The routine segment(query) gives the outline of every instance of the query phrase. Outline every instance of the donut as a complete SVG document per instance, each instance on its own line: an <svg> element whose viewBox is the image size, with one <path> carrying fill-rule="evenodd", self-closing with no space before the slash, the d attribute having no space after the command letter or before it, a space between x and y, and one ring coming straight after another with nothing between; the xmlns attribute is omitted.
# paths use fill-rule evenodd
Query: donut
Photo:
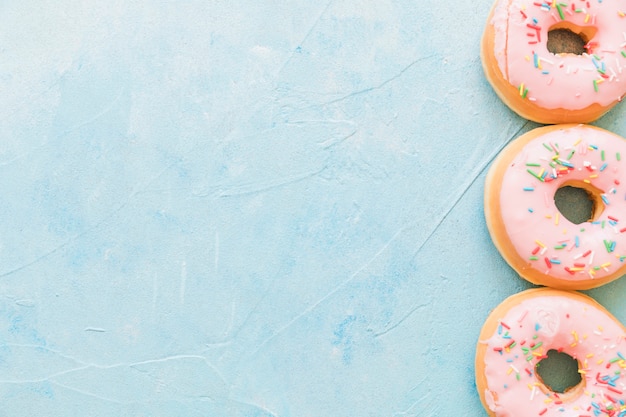
<svg viewBox="0 0 626 417"><path fill-rule="evenodd" d="M514 111L522 117L544 124L575 123L588 123L600 117L621 100L626 91L626 54L625 33L626 21L626 2L613 0L573 0L565 1L497 0L490 12L481 42L481 61L487 78L500 98Z"/></svg>
<svg viewBox="0 0 626 417"><path fill-rule="evenodd" d="M518 293L506 299L490 313L480 332L475 361L476 386L482 403L490 416L525 417L535 416L620 417L626 416L626 329L615 318L593 299L580 293L548 288L535 288ZM578 372L580 381L562 392L554 391L540 374L544 360L556 352L567 355L575 362L574 373Z"/></svg>
<svg viewBox="0 0 626 417"><path fill-rule="evenodd" d="M618 278L626 272L626 151L626 139L595 126L569 124L544 126L527 132L507 145L498 155L487 172L485 183L484 210L487 227L494 244L508 264L523 278L535 284L562 289L587 289L600 286ZM567 187L582 192L583 201L591 202L592 208L589 218L577 224L565 217L557 206L555 195Z"/></svg>

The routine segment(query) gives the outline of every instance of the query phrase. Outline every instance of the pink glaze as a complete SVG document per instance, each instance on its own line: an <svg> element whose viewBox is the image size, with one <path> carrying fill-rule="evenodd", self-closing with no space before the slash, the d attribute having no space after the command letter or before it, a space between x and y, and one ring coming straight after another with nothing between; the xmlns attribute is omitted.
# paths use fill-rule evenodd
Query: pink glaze
<svg viewBox="0 0 626 417"><path fill-rule="evenodd" d="M560 129L539 136L526 144L509 165L502 178L502 189L493 191L500 194L501 219L512 245L521 258L528 260L527 266L549 277L570 281L600 279L626 266L626 194L626 140L605 130L584 125L563 125ZM604 201L602 213L593 220L576 225L561 215L554 201L555 191L574 180L595 187Z"/></svg>
<svg viewBox="0 0 626 417"><path fill-rule="evenodd" d="M606 106L622 98L626 90L626 74L622 75L626 61L626 18L622 12L626 12L626 0L570 0L561 2L525 0L497 0L491 23L495 30L495 54L500 71L510 84L520 89L520 95L545 109L563 108L576 111L595 103ZM552 26L564 22L570 22L580 27L593 27L597 29L595 36L588 41L587 54L580 55L568 54L555 55L547 50L548 32Z"/></svg>
<svg viewBox="0 0 626 417"><path fill-rule="evenodd" d="M524 300L509 310L504 317L500 317L496 332L487 339L479 342L487 345L484 361L487 386L483 396L489 408L499 417L555 416L564 417L580 416L611 417L623 417L626 413L623 403L626 399L626 378L623 374L626 363L622 354L626 354L625 336L621 327L615 320L592 305L579 300L557 295L540 295ZM543 359L549 350L560 350L578 360L584 388L578 395L559 394L548 390L538 378L535 371L536 364Z"/></svg>

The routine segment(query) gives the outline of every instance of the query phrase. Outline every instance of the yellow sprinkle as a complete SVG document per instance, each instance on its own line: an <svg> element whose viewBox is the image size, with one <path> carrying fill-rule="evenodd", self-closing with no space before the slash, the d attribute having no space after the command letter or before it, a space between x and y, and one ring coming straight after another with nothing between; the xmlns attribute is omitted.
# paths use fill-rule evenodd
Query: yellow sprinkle
<svg viewBox="0 0 626 417"><path fill-rule="evenodd" d="M535 243L540 246L540 247L545 248L545 245L541 242L539 240L535 240Z"/></svg>
<svg viewBox="0 0 626 417"><path fill-rule="evenodd" d="M546 213L545 218L550 219L552 218L552 215L548 214L547 215Z"/></svg>
<svg viewBox="0 0 626 417"><path fill-rule="evenodd" d="M587 179L584 179L583 182L587 183L591 183L591 181Z"/></svg>
<svg viewBox="0 0 626 417"><path fill-rule="evenodd" d="M593 179L598 177L598 174L591 174L589 177Z"/></svg>
<svg viewBox="0 0 626 417"><path fill-rule="evenodd" d="M586 356L586 358L592 358L594 355L594 353L588 353Z"/></svg>
<svg viewBox="0 0 626 417"><path fill-rule="evenodd" d="M603 359L599 359L596 363L599 365L603 363L604 360Z"/></svg>
<svg viewBox="0 0 626 417"><path fill-rule="evenodd" d="M576 331L575 330L571 330L573 331L571 332L576 342L577 340L578 342L578 335Z"/></svg>
<svg viewBox="0 0 626 417"><path fill-rule="evenodd" d="M604 268L608 267L612 264L609 262L602 264L601 267Z"/></svg>
<svg viewBox="0 0 626 417"><path fill-rule="evenodd" d="M571 270L569 271L572 271L577 272L585 270L583 269L585 268L577 267L573 267L569 269Z"/></svg>
<svg viewBox="0 0 626 417"><path fill-rule="evenodd" d="M559 213L556 213L555 220L555 225L558 225L559 223Z"/></svg>
<svg viewBox="0 0 626 417"><path fill-rule="evenodd" d="M590 15L588 13L585 17L585 18L584 22L587 23L588 23L590 19Z"/></svg>
<svg viewBox="0 0 626 417"><path fill-rule="evenodd" d="M579 138L574 144L574 146L577 146L582 140L582 138Z"/></svg>
<svg viewBox="0 0 626 417"><path fill-rule="evenodd" d="M624 12L620 11L618 11L618 15L621 17L624 17L625 16Z"/></svg>

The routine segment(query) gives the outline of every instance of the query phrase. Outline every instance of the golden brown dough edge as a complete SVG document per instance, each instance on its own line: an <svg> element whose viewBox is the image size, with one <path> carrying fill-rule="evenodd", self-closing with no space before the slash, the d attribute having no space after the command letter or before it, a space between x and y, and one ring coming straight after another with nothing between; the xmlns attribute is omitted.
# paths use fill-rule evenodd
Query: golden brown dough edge
<svg viewBox="0 0 626 417"><path fill-rule="evenodd" d="M601 286L619 278L623 275L625 266L617 270L612 274L600 279L590 279L571 281L550 277L533 268L528 261L516 252L506 231L501 211L500 198L503 174L513 160L527 143L540 136L555 130L574 128L581 124L566 124L539 127L528 132L515 139L500 152L492 164L486 176L484 195L484 213L488 230L494 244L504 259L521 277L534 284L547 286L565 290L585 290ZM586 128L601 130L606 130L590 125L585 125Z"/></svg>
<svg viewBox="0 0 626 417"><path fill-rule="evenodd" d="M508 297L490 312L484 323L479 335L477 344L475 362L475 371L476 387L482 404L489 416L495 417L495 413L490 410L485 399L485 390L487 387L487 382L484 370L485 366L484 357L487 349L487 345L481 341L489 339L496 332L499 321L511 308L527 299L543 296L562 296L571 298L587 304L601 311L614 321L619 324L625 334L626 329L622 323L618 320L604 307L592 298L584 294L573 291L560 290L552 288L533 288L521 292Z"/></svg>
<svg viewBox="0 0 626 417"><path fill-rule="evenodd" d="M513 111L523 118L544 124L589 123L598 119L616 105L620 101L616 100L607 106L602 106L598 104L593 104L585 108L577 110L570 110L561 108L546 110L526 99L522 99L517 86L511 85L505 78L499 68L495 55L495 30L491 22L497 2L492 8L486 23L481 43L481 61L486 78L502 101Z"/></svg>

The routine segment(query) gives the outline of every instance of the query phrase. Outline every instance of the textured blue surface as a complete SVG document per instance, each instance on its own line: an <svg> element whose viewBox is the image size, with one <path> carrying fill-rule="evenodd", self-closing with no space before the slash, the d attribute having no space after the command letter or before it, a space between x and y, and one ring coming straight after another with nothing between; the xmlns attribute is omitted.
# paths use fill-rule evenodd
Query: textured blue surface
<svg viewBox="0 0 626 417"><path fill-rule="evenodd" d="M474 347L486 314L506 297L530 286L509 269L490 241L483 218L483 183L487 167L504 144L535 126L507 110L485 80L479 60L479 41L492 0L469 2L365 1L239 1L4 2L0 8L0 317L0 416L335 416L485 416L474 387ZM621 320L626 322L626 279L589 292ZM595 124L626 136L626 107L620 105Z"/></svg>

